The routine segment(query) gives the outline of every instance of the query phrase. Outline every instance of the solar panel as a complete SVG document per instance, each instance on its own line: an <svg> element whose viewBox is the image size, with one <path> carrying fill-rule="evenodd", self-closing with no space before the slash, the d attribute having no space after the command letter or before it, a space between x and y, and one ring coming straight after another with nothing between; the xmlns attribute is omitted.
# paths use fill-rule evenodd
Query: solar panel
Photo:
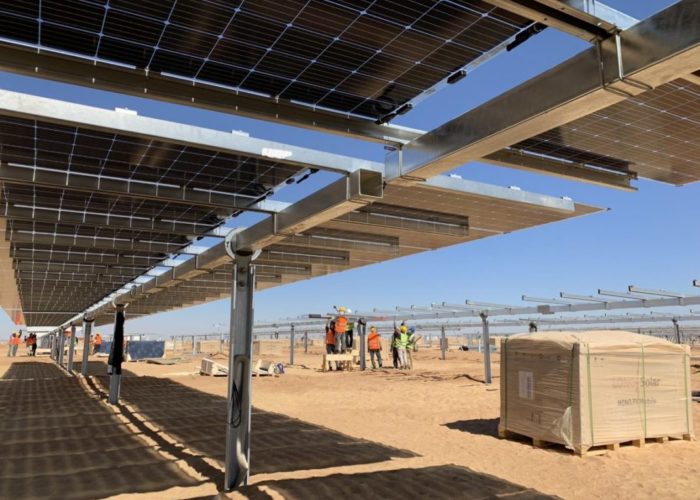
<svg viewBox="0 0 700 500"><path fill-rule="evenodd" d="M680 78L643 93L512 146L515 149L618 171L633 171L646 178L680 185L700 181L700 85Z"/></svg>
<svg viewBox="0 0 700 500"><path fill-rule="evenodd" d="M528 20L479 1L453 0L295 1L141 0L82 1L74 0L19 0L0 6L0 38L7 42L18 43L198 81L213 83L258 94L373 118L382 116L423 93L458 69L507 40L532 23Z"/></svg>

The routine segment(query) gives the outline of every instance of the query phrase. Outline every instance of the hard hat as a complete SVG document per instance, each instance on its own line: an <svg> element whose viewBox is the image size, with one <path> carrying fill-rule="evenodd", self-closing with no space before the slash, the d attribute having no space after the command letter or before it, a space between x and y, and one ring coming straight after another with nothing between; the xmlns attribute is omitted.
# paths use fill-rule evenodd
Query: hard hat
<svg viewBox="0 0 700 500"><path fill-rule="evenodd" d="M371 330L375 330L376 332L376 328L377 327L373 326L369 329Z"/></svg>
<svg viewBox="0 0 700 500"><path fill-rule="evenodd" d="M402 326L401 327L401 333L407 333L408 330L406 326L404 325Z"/></svg>
<svg viewBox="0 0 700 500"><path fill-rule="evenodd" d="M346 310L346 308L342 306L338 307L338 312L340 313L344 313Z"/></svg>

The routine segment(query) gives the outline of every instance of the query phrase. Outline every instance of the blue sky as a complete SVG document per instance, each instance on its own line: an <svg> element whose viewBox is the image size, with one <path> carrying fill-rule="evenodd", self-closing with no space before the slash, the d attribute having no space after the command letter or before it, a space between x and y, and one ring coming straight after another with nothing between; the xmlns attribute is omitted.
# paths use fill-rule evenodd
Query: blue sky
<svg viewBox="0 0 700 500"><path fill-rule="evenodd" d="M256 296L256 318L271 319L330 310L335 303L356 309L389 308L442 301L458 303L468 298L501 303L519 303L521 294L554 297L562 290L590 295L600 288L623 290L628 284L692 292L691 279L700 278L698 206L700 183L679 188L647 181L638 182L639 193L627 193L473 162L454 171L465 178L559 196L568 196L579 202L610 208L607 212L431 252L259 292ZM380 161L384 158L383 146L222 114L0 73L0 88L109 108L128 107L144 115L223 130L245 130L253 136ZM501 54L458 83L429 98L395 123L427 130L490 99L587 48L587 43L548 29L510 53ZM215 324L229 325L228 300L127 322L128 333L193 334L215 331ZM610 5L641 19L673 3L667 0L621 1L607 0ZM319 174L296 188L282 190L276 199L292 201L316 189L330 177ZM3 337L13 328L8 318L0 312L0 331Z"/></svg>

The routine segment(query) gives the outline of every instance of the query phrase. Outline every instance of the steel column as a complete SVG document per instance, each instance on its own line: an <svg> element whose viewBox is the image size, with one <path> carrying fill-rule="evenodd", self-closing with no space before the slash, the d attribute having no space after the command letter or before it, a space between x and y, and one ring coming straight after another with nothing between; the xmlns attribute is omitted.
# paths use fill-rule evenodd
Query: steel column
<svg viewBox="0 0 700 500"><path fill-rule="evenodd" d="M305 331L304 334L304 353L307 354L308 352L308 331Z"/></svg>
<svg viewBox="0 0 700 500"><path fill-rule="evenodd" d="M90 338L92 330L92 325L95 319L84 318L83 323L84 341L82 359L81 373L84 377L88 377L88 363L90 347Z"/></svg>
<svg viewBox="0 0 700 500"><path fill-rule="evenodd" d="M443 324L441 327L440 347L441 349L441 358L442 360L446 360L447 340L446 338L445 327Z"/></svg>
<svg viewBox="0 0 700 500"><path fill-rule="evenodd" d="M73 324L71 327L71 333L69 346L67 366L68 371L71 372L73 371L73 363L75 344L76 339L77 327Z"/></svg>
<svg viewBox="0 0 700 500"><path fill-rule="evenodd" d="M366 368L366 321L361 317L358 321L358 332L360 336L360 368L363 372Z"/></svg>
<svg viewBox="0 0 700 500"><path fill-rule="evenodd" d="M224 489L228 491L247 484L250 467L251 379L252 339L254 309L253 305L255 281L255 269L252 264L253 252L239 252L235 257L231 303L230 344L228 388L228 412L226 442L225 477Z"/></svg>
<svg viewBox="0 0 700 500"><path fill-rule="evenodd" d="M484 348L484 380L485 384L491 384L492 380L491 371L490 344L489 332L488 313L487 311L482 311L480 315L483 325L482 340L482 344Z"/></svg>
<svg viewBox="0 0 700 500"><path fill-rule="evenodd" d="M63 328L62 327L59 331L58 348L59 348L58 353L57 361L59 365L63 366L63 361L65 341L65 333Z"/></svg>
<svg viewBox="0 0 700 500"><path fill-rule="evenodd" d="M294 365L294 361L295 339L295 325L291 323L290 330L290 348L289 363L290 365Z"/></svg>
<svg viewBox="0 0 700 500"><path fill-rule="evenodd" d="M192 354L193 356L196 355L196 344L195 337L193 334L192 339Z"/></svg>

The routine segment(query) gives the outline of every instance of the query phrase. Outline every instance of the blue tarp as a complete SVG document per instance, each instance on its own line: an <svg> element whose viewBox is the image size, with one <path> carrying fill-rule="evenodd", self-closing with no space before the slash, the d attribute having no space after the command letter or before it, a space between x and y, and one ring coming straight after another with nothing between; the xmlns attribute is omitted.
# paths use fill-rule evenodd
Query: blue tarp
<svg viewBox="0 0 700 500"><path fill-rule="evenodd" d="M127 344L127 352L129 355L131 360L135 360L151 358L163 358L165 354L165 341L129 341ZM102 343L98 352L103 353L109 353L112 341L108 341Z"/></svg>

